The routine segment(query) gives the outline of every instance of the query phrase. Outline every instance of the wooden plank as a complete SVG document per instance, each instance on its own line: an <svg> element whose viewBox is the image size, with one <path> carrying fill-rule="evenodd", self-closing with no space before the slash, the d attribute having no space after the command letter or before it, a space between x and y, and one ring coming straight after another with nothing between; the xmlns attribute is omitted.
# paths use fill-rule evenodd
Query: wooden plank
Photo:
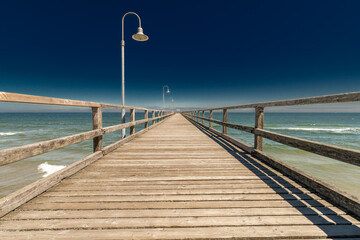
<svg viewBox="0 0 360 240"><path fill-rule="evenodd" d="M181 194L173 195L110 195L110 193L107 195L99 195L69 196L55 196L47 197L44 195L39 196L31 201L31 203L86 203L97 202L95 203L104 202L151 202L155 201L159 202L170 201L263 201L276 200L281 201L296 200L297 198L291 194L214 194L192 195L179 195ZM314 194L297 194L297 196L303 200L319 200L322 199Z"/></svg>
<svg viewBox="0 0 360 240"><path fill-rule="evenodd" d="M305 216L297 215L293 216L289 215L285 216L225 216L215 216L209 217L205 216L168 218L150 217L132 218L134 217L114 218L108 218L104 219L98 218L94 215L92 219L46 219L28 220L6 221L0 221L0 230L13 231L18 229L20 224L22 231L31 230L50 230L89 229L103 229L140 228L163 228L202 227L235 226L253 226L251 227L259 226L290 225L293 227L297 225L305 226L320 225L331 225L335 224L322 216L312 215ZM345 226L350 224L349 222L340 216L332 216L332 219L336 224Z"/></svg>
<svg viewBox="0 0 360 240"><path fill-rule="evenodd" d="M21 160L27 158L48 152L58 149L96 137L100 136L103 134L101 129L96 129L98 130L94 130L82 133L50 140L22 146L8 149L0 150L0 166Z"/></svg>
<svg viewBox="0 0 360 240"><path fill-rule="evenodd" d="M122 218L131 217L135 218L144 217L187 217L191 216L195 217L204 216L202 217L229 216L295 216L302 215L300 216L315 215L327 215L340 215L344 217L346 213L334 207L319 207L315 209L306 207L302 207L300 212L297 208L228 208L196 209L145 209L101 210L62 210L50 211L46 210L42 211L35 210L21 211L14 211L2 218L2 221L15 220L47 219L90 219L95 217L98 218Z"/></svg>
<svg viewBox="0 0 360 240"><path fill-rule="evenodd" d="M223 200L221 201L167 201L163 202L153 201L147 201L143 202L139 201L133 202L62 202L27 203L18 208L20 211L27 210L94 210L117 209L200 209L227 208L225 209L234 208L296 208L301 211L302 208L309 207L334 207L325 200L306 200L306 204L300 200L266 200L268 201L256 200L251 201L243 200L244 201L236 200L231 201Z"/></svg>
<svg viewBox="0 0 360 240"><path fill-rule="evenodd" d="M185 236L189 239L227 239L236 237L246 239L253 239L255 235L258 238L281 238L285 239L304 238L328 238L350 236L359 237L360 235L358 226L346 226L342 225L336 226L323 226L320 228L314 225L296 225L294 226L259 226L225 227L207 227L185 228L147 228L141 229L137 228L127 229L108 229L104 230L100 229L88 230L68 230L22 231L18 232L8 231L0 231L0 237L3 239L50 239L55 237L58 239L83 239L89 239L93 238L100 239L180 239Z"/></svg>
<svg viewBox="0 0 360 240"><path fill-rule="evenodd" d="M65 99L46 97L31 95L13 93L5 92L0 92L0 102L24 103L36 104L57 105L77 107L97 107L108 108L127 109L131 109L131 108L139 110L146 110L145 108L141 108L129 106L116 105L112 104L100 103L84 101ZM151 109L146 109L149 110Z"/></svg>
<svg viewBox="0 0 360 240"><path fill-rule="evenodd" d="M225 108L228 109L240 109L260 107L269 107L288 106L303 105L316 104L333 103L356 102L360 101L360 92L354 92L350 93L347 93L331 95L328 95L316 97L303 98L297 99L287 100L268 102L263 102L251 104L240 105L220 107L205 109L200 109L205 111L212 110L221 110Z"/></svg>
<svg viewBox="0 0 360 240"><path fill-rule="evenodd" d="M268 187L264 188L244 189L236 189L232 188L228 189L181 189L136 189L138 188L130 189L121 189L121 191L114 189L106 189L105 190L103 186L103 190L98 189L97 191L91 190L79 189L75 191L48 191L41 195L45 197L56 196L104 196L108 195L113 196L125 196L132 195L130 196L143 195L141 196L148 195L198 195L221 194L225 195L232 194L281 194L288 194L288 190L283 188L272 189ZM294 187L293 191L300 194L304 192Z"/></svg>
<svg viewBox="0 0 360 240"><path fill-rule="evenodd" d="M213 126L213 122L211 121L213 118L213 110L210 110L209 113L209 119L210 119L209 123L209 127L212 128Z"/></svg>

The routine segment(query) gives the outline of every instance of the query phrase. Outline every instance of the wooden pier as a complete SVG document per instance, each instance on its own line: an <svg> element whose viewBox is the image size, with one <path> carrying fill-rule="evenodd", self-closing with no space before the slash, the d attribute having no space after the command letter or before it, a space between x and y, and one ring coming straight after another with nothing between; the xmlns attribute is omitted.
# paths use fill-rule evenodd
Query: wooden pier
<svg viewBox="0 0 360 240"><path fill-rule="evenodd" d="M0 200L0 239L277 239L360 238L360 223L357 214L359 202L343 193L334 190L325 184L298 171L297 175L291 172L295 170L265 155L259 156L262 140L255 136L255 148L248 147L226 135L226 129L221 133L201 123L205 120L212 122L211 118L200 117L198 112L180 114L166 113L148 118L147 112L152 110L143 109L146 113L145 119L105 128L95 123L92 135L81 138L94 138L94 153L83 159ZM145 124L145 129L107 147L101 145L101 134L147 122L152 122L151 126ZM8 156L11 151L28 155L39 153L39 148L50 152L54 147L42 144L19 149L0 150L0 161L17 161L22 158L17 155ZM93 108L93 118L96 123L101 119ZM256 115L259 121L255 129L261 129L261 113ZM234 127L227 123L225 110L223 125ZM56 139L54 143L66 145L63 141ZM349 161L358 163L356 159ZM98 105L98 110L104 106Z"/></svg>

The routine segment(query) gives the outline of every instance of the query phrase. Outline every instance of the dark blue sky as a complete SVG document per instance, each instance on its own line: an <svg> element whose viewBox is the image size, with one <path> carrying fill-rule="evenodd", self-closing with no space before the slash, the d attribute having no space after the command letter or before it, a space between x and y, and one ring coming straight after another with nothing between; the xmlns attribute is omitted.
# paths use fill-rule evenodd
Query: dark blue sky
<svg viewBox="0 0 360 240"><path fill-rule="evenodd" d="M169 85L177 106L216 106L340 93L360 90L360 1L337 0L315 1L137 1L83 1L77 0L47 1L28 1L10 0L0 2L0 91L114 103L121 104L121 60L120 56L121 18L125 12L134 11L140 15L144 31L151 39L146 42L136 42L130 38L137 30L137 20L135 16L128 16L125 23L126 59L126 104L138 106L162 106L162 85Z"/></svg>

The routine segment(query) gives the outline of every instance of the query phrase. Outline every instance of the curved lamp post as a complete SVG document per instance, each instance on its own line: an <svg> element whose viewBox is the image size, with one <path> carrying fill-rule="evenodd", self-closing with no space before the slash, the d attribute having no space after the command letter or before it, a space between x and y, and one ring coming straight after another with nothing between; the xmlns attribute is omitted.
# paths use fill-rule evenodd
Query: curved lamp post
<svg viewBox="0 0 360 240"><path fill-rule="evenodd" d="M150 38L147 35L143 34L143 30L141 27L141 20L139 16L136 13L132 12L128 12L123 16L122 21L122 35L121 46L121 50L122 56L121 54L122 60L122 106L126 105L125 104L125 71L125 64L124 49L125 45L124 36L124 20L126 16L131 14L137 16L139 23L138 31L136 34L132 35L132 38L137 41L146 41ZM122 109L122 123L125 123L125 109ZM123 128L121 133L121 137L124 138L126 135L125 128Z"/></svg>
<svg viewBox="0 0 360 240"><path fill-rule="evenodd" d="M167 89L166 93L169 94L170 92L169 87L166 85L164 85L163 88L163 109L165 109L165 88L167 88Z"/></svg>

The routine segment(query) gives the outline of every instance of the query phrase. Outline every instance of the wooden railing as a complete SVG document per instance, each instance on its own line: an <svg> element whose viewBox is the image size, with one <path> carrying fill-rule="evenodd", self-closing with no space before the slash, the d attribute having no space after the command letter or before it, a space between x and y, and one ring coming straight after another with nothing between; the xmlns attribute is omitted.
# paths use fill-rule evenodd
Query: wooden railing
<svg viewBox="0 0 360 240"><path fill-rule="evenodd" d="M291 106L299 105L332 103L355 102L360 102L360 92L349 93L317 97L280 101L231 106L203 109L183 112L183 115L200 127L214 134L223 138L237 147L242 149L253 157L264 162L285 175L289 176L319 193L333 202L338 205L359 216L360 216L360 199L332 186L281 161L270 156L263 152L263 138L264 138L296 148L351 164L360 166L360 151L298 138L264 130L264 111L265 107ZM253 127L227 122L228 109L244 109L247 108L255 108L255 123ZM232 137L227 134L227 128L237 129L254 135L254 146L252 147ZM213 119L213 112L216 110L222 110L222 121ZM222 126L222 132L218 131L213 128L213 123L217 124ZM205 118L205 111L209 111L209 118ZM204 121L209 121L209 126L205 125Z"/></svg>
<svg viewBox="0 0 360 240"><path fill-rule="evenodd" d="M227 128L230 128L254 134L254 146L251 147L243 143L245 148L248 152L259 151L263 151L263 138L264 138L306 151L345 162L348 163L360 166L360 151L352 149L344 148L328 144L302 139L264 130L264 111L265 107L270 107L289 106L315 104L333 103L354 102L360 102L360 92L353 92L355 93L350 93L317 97L280 101L231 106L214 108L183 112L187 116L200 123L204 124L204 120L209 122L209 127L213 129L212 122L222 126L222 133L227 136ZM254 127L231 123L228 123L227 119L228 109L243 109L246 108L255 108L255 123ZM222 109L222 121L213 119L213 111ZM205 112L209 110L209 118L205 118Z"/></svg>
<svg viewBox="0 0 360 240"><path fill-rule="evenodd" d="M135 126L141 124L145 123L145 129L149 128L149 122L152 122L153 125L171 115L171 112L162 110L157 110L127 106L122 106L110 104L81 101L65 99L53 98L20 94L0 92L0 102L19 103L41 104L52 105L58 105L75 107L87 107L92 109L93 130L73 135L26 145L8 149L0 150L0 166L48 152L87 140L93 139L93 152L102 151L107 152L112 148L110 147L103 148L102 139L102 135L121 130L125 128L130 128L130 136L135 135ZM102 127L102 111L104 108L123 109L130 109L130 122L107 127ZM135 120L135 110L140 111L144 111L144 119L139 120ZM152 117L148 119L148 113L152 112Z"/></svg>

